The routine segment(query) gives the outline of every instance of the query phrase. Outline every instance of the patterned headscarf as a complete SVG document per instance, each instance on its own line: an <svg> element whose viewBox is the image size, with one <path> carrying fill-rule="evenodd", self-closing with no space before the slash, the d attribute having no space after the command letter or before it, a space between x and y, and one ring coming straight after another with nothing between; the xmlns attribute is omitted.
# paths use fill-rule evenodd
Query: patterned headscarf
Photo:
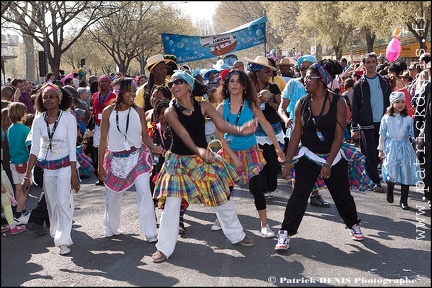
<svg viewBox="0 0 432 288"><path fill-rule="evenodd" d="M55 92L58 97L59 97L60 101L61 102L63 98L63 94L59 87L58 86L54 84L49 83L47 84L46 84L41 88L43 92L42 94L46 91L51 91Z"/></svg>
<svg viewBox="0 0 432 288"><path fill-rule="evenodd" d="M327 85L333 81L333 77L325 70L325 63L324 66L319 65L318 63L314 63L308 68L311 69L316 69L319 73L321 77L322 78L324 83Z"/></svg>

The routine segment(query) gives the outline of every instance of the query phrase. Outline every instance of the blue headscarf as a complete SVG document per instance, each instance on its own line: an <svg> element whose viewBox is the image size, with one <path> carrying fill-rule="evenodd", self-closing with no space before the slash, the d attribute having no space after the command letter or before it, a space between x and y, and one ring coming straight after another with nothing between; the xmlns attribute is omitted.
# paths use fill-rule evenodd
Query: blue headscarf
<svg viewBox="0 0 432 288"><path fill-rule="evenodd" d="M306 61L311 62L312 64L317 62L316 58L314 57L316 56L310 55L304 55L300 57L299 57L296 64L298 68L299 66L300 68L300 64Z"/></svg>
<svg viewBox="0 0 432 288"><path fill-rule="evenodd" d="M175 70L172 76L170 77L174 77L174 76L182 79L186 81L190 87L190 91L193 91L194 87L194 77L190 74L184 71L180 70Z"/></svg>

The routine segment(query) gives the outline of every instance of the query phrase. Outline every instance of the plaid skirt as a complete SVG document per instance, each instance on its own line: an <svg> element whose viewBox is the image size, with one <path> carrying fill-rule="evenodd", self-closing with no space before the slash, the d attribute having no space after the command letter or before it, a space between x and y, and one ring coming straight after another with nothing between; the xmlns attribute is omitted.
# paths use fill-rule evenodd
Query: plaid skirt
<svg viewBox="0 0 432 288"><path fill-rule="evenodd" d="M81 173L79 173L83 176L89 176L93 174L95 170L95 169L92 164L92 159L84 153L82 146L77 146L77 161L79 164L79 169Z"/></svg>
<svg viewBox="0 0 432 288"><path fill-rule="evenodd" d="M116 192L122 192L126 190L131 187L134 183L136 178L140 175L151 171L153 166L153 160L152 155L146 146L142 145L139 149L133 152L124 153L112 152L107 149L104 156L103 166L106 172L106 179L104 183L108 188ZM131 156L132 153L139 153L138 161L132 170L128 174L125 178L121 178L117 177L112 173L111 168L111 164L113 157L127 158Z"/></svg>
<svg viewBox="0 0 432 288"><path fill-rule="evenodd" d="M227 203L230 192L229 186L233 186L239 181L239 177L233 167L226 162L220 155L216 154L214 163L205 163L200 156L194 155L188 155L188 156L176 154L169 151L166 154L164 163L155 184L155 198L159 200L159 205L163 205L164 200L168 197L179 197L186 200L189 203L203 204L207 206L220 206Z"/></svg>
<svg viewBox="0 0 432 288"><path fill-rule="evenodd" d="M238 176L240 177L239 184L245 184L249 183L250 179L255 176L259 174L264 167L267 162L266 161L261 150L258 145L254 145L254 146L247 150L234 151L237 157L243 164L247 171L237 171ZM216 153L220 155L235 169L234 162L227 152L222 148Z"/></svg>
<svg viewBox="0 0 432 288"><path fill-rule="evenodd" d="M360 149L356 147L344 142L341 147L340 152L343 158L348 161L348 178L350 185L350 189L355 190L364 191L370 189L374 184L367 174L365 168L365 164L366 160L365 156L361 153ZM293 184L295 183L295 168L294 164L297 163L300 158L295 156L299 156L299 152L302 147L303 146L299 146L291 163L293 165L291 169ZM313 190L317 190L321 189L326 188L325 182L319 174L317 180L314 186ZM319 166L322 166L322 163L315 160L309 157L305 154L304 156ZM318 154L316 155L323 159L327 159L328 154Z"/></svg>

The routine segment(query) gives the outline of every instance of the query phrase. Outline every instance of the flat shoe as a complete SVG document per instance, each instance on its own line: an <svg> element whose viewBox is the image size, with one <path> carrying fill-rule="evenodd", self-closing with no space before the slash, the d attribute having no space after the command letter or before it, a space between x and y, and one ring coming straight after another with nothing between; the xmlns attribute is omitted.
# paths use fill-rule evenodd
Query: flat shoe
<svg viewBox="0 0 432 288"><path fill-rule="evenodd" d="M157 250L152 256L153 263L160 263L165 261L166 259L166 257L161 251Z"/></svg>

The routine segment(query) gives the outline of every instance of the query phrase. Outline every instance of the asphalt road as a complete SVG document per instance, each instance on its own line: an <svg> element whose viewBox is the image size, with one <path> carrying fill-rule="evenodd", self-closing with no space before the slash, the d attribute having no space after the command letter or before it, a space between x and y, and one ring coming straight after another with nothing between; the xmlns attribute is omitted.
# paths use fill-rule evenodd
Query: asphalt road
<svg viewBox="0 0 432 288"><path fill-rule="evenodd" d="M167 261L157 264L152 263L151 256L155 249L154 244L148 243L140 232L137 216L136 193L133 187L123 194L122 227L124 234L105 239L103 232L104 188L93 184L97 179L93 177L83 181L81 191L75 198L72 253L67 256L61 256L50 235L38 236L29 231L16 235L1 233L1 287L31 286L76 287L87 286L112 287L139 286L143 287L190 286L309 286L390 287L431 287L431 222L430 211L419 192L411 192L409 199L410 211L405 211L398 207L400 187L396 185L395 204L387 204L384 193L352 191L362 223L365 239L361 242L352 241L339 215L327 190L322 191L323 198L331 203L331 208L308 207L297 235L292 237L289 250L282 253L275 252L276 239L266 239L260 235L258 218L252 198L246 187L236 187L231 198L235 205L241 222L247 234L257 242L254 248L231 244L221 231L210 231L215 215L210 208L195 204L191 204L185 215L186 233L179 237L175 251ZM269 223L275 232L279 229L287 200L293 190L287 181L280 179L280 184L274 198L267 201ZM41 190L36 187L32 187L28 205L30 209L34 207ZM157 210L158 220L162 211Z"/></svg>

